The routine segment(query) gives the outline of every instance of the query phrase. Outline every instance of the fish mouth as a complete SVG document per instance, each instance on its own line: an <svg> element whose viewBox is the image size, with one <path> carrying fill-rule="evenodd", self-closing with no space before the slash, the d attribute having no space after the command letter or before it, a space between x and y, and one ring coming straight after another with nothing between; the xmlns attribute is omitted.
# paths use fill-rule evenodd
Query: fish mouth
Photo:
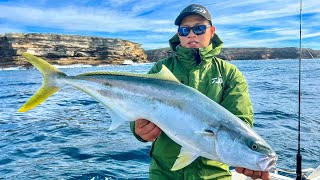
<svg viewBox="0 0 320 180"><path fill-rule="evenodd" d="M258 164L261 170L264 171L274 171L276 168L277 156L275 154L271 154L267 156L261 160L260 160Z"/></svg>

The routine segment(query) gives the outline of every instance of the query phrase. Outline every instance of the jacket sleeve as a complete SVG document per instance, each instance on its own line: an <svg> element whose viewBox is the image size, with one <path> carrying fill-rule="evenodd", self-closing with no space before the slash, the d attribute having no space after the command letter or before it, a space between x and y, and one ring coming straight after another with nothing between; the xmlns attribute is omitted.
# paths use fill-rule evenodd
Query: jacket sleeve
<svg viewBox="0 0 320 180"><path fill-rule="evenodd" d="M246 123L252 127L253 127L253 109L248 90L248 86L246 82L245 78L241 72L235 67L233 67L229 72L226 77L227 81L224 88L223 97L221 104L224 107L232 113L241 119Z"/></svg>
<svg viewBox="0 0 320 180"><path fill-rule="evenodd" d="M160 71L162 69L158 68L161 67L162 63L160 62L156 63L149 71L148 74L154 74ZM135 122L133 121L134 122L130 122L130 128L133 134L139 141L144 142L148 142L144 140L139 136L135 133Z"/></svg>

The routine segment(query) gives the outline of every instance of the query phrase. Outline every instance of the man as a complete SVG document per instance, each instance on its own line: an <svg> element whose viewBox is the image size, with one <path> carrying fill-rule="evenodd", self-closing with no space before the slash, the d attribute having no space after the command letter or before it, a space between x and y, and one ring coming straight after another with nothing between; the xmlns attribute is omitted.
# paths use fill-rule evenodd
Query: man
<svg viewBox="0 0 320 180"><path fill-rule="evenodd" d="M171 38L169 42L172 49L176 53L172 57L162 60L156 63L149 73L156 73L160 71L163 64L170 69L175 76L183 83L196 89L221 105L240 118L252 127L253 123L253 112L246 82L242 74L235 66L215 57L221 51L222 42L215 33L215 27L212 25L211 16L207 8L196 4L192 4L183 9L174 22L178 27L178 33ZM171 140L165 133L161 133L161 129L151 122L143 118L131 123L131 129L136 137L141 141L145 142L149 141L153 142L150 154L152 158L150 168L150 179L231 179L231 175L228 165L215 161L200 157L188 166L178 171L170 171L171 168L180 152L180 146ZM269 173L256 171L237 167L236 171L244 174L253 178L269 179ZM200 106L202 102L193 102Z"/></svg>

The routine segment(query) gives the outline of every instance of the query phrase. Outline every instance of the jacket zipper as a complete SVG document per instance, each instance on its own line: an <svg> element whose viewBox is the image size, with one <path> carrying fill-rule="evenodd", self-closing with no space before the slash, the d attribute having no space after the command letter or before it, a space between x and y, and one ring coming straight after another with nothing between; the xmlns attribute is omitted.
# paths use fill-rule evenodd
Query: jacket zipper
<svg viewBox="0 0 320 180"><path fill-rule="evenodd" d="M196 59L196 63L198 66L201 62L201 58L200 53L198 48L195 48L197 49L193 49L195 50L194 55L195 61Z"/></svg>

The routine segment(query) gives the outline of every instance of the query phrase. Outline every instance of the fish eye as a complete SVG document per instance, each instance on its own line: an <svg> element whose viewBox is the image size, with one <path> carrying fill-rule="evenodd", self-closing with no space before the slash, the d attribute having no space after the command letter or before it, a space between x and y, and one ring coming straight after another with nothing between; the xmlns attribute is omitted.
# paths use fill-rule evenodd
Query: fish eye
<svg viewBox="0 0 320 180"><path fill-rule="evenodd" d="M257 150L258 148L258 144L254 143L253 143L251 147L253 150Z"/></svg>

